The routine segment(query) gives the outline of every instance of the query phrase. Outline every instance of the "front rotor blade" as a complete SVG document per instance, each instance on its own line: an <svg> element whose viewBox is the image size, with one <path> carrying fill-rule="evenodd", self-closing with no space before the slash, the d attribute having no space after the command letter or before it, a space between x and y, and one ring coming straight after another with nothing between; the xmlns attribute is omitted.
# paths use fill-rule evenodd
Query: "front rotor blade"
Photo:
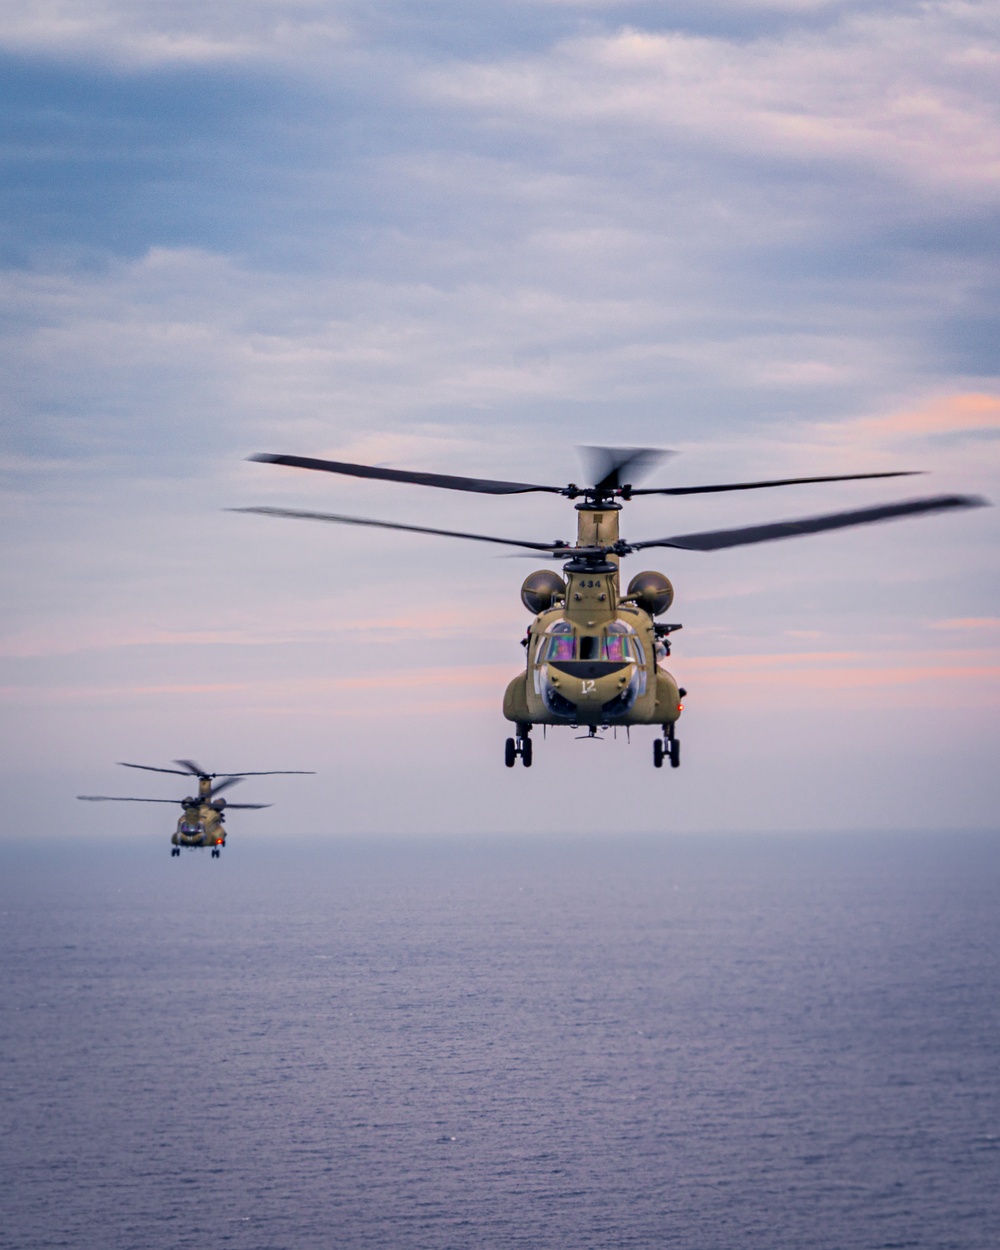
<svg viewBox="0 0 1000 1250"><path fill-rule="evenodd" d="M168 769L122 762L118 762L119 765L142 770L185 776L189 775L187 771L182 771L175 769Z"/></svg>
<svg viewBox="0 0 1000 1250"><path fill-rule="evenodd" d="M858 510L846 511L775 523L675 536L670 538L627 544L633 550L656 547L709 551L884 521L899 517L963 508L988 506L988 500L975 496L941 495Z"/></svg>
<svg viewBox="0 0 1000 1250"><path fill-rule="evenodd" d="M190 775L198 777L199 779L212 776L204 770L194 761L185 759L180 759L172 761L184 767Z"/></svg>
<svg viewBox="0 0 1000 1250"><path fill-rule="evenodd" d="M619 488L646 475L653 467L675 453L664 449L646 448L629 448L594 446L581 446L577 449L586 462L588 474L596 489L609 490Z"/></svg>
<svg viewBox="0 0 1000 1250"><path fill-rule="evenodd" d="M110 796L77 796L78 800L91 801L124 801L135 802L168 803L177 804L181 802L180 800L173 800L150 798L141 798Z"/></svg>
<svg viewBox="0 0 1000 1250"><path fill-rule="evenodd" d="M251 461L303 468L365 478L401 482L470 492L503 495L536 492L561 493L562 488L558 487L393 469L291 455L259 453L247 458Z"/></svg>
<svg viewBox="0 0 1000 1250"><path fill-rule="evenodd" d="M239 804L227 803L225 811L236 810L258 810L270 807L272 804Z"/></svg>
<svg viewBox="0 0 1000 1250"><path fill-rule="evenodd" d="M631 492L632 496L647 495L683 495L724 492L775 487L779 486L894 477L920 475L921 471L897 471L889 472L819 476L688 487L635 489Z"/></svg>
<svg viewBox="0 0 1000 1250"><path fill-rule="evenodd" d="M560 543L540 543L455 531L332 514L261 506L253 507L226 509L230 511L296 519L308 519L355 526L363 526L452 537L525 548L537 551L570 554L572 549L569 545Z"/></svg>

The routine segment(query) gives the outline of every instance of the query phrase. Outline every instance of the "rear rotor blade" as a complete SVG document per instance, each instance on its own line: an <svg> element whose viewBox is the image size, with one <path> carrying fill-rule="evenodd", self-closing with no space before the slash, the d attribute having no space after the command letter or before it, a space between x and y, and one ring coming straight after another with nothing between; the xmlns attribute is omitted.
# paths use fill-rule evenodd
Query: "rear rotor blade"
<svg viewBox="0 0 1000 1250"><path fill-rule="evenodd" d="M89 801L118 801L179 804L181 800L173 800L150 798L141 798L110 796L95 796L83 795L76 797L80 800Z"/></svg>
<svg viewBox="0 0 1000 1250"><path fill-rule="evenodd" d="M536 492L561 493L562 488L558 487L393 469L291 455L259 453L247 458L252 461L316 470L357 477L408 483L478 493L503 495Z"/></svg>
<svg viewBox="0 0 1000 1250"><path fill-rule="evenodd" d="M596 489L607 490L619 488L646 475L654 466L676 453L664 449L648 448L629 448L594 446L581 446L577 449L586 462L588 474Z"/></svg>
<svg viewBox="0 0 1000 1250"><path fill-rule="evenodd" d="M656 547L709 551L878 522L906 516L964 508L988 506L988 501L976 496L942 495L864 509L840 512L781 522L683 535L663 539L627 544L633 550Z"/></svg>
<svg viewBox="0 0 1000 1250"><path fill-rule="evenodd" d="M118 762L118 765L143 770L185 776L189 775L189 770L185 770L169 769L122 762ZM179 763L180 761L174 761Z"/></svg>
<svg viewBox="0 0 1000 1250"><path fill-rule="evenodd" d="M897 471L889 472L819 476L687 487L635 489L631 491L631 496L648 495L683 495L724 492L756 489L798 484L806 484L919 475L923 471Z"/></svg>
<svg viewBox="0 0 1000 1250"><path fill-rule="evenodd" d="M515 540L478 534L360 518L334 514L260 506L230 509L230 511L286 518L315 520L347 525L372 527L411 532L446 536L518 547L548 553L570 553L572 549L567 543L538 543L521 540Z"/></svg>
<svg viewBox="0 0 1000 1250"><path fill-rule="evenodd" d="M316 775L314 770L270 770L261 772L218 773L213 775L220 777L238 777L278 775Z"/></svg>
<svg viewBox="0 0 1000 1250"><path fill-rule="evenodd" d="M213 799L224 791L240 783L242 779L240 776L233 775L222 781L219 784L212 786L207 795L203 796L203 801L209 801Z"/></svg>
<svg viewBox="0 0 1000 1250"><path fill-rule="evenodd" d="M194 761L185 759L173 760L173 762L179 764L190 774L199 778L205 778L215 775L208 773L204 770Z"/></svg>

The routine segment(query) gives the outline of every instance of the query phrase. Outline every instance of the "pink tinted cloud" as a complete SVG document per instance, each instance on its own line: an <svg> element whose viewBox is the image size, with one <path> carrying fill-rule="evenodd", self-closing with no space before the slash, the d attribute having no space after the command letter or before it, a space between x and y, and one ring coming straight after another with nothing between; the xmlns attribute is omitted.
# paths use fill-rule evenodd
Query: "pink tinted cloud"
<svg viewBox="0 0 1000 1250"><path fill-rule="evenodd" d="M123 626L117 621L76 621L41 629L24 630L0 640L0 658L37 658L119 648L282 645L323 640L332 636L374 634L405 634L409 640L460 637L475 629L482 636L506 637L494 614L485 609L443 608L390 617L346 618L336 606L307 611L297 609L288 615L275 614L265 619L241 620L214 628L165 628L134 623Z"/></svg>
<svg viewBox="0 0 1000 1250"><path fill-rule="evenodd" d="M54 686L28 685L0 687L0 697L12 704L58 704L84 702L104 703L129 700L138 696L161 695L193 695L230 693L249 689L248 684L224 683L209 684L167 684L143 686Z"/></svg>
<svg viewBox="0 0 1000 1250"><path fill-rule="evenodd" d="M820 652L713 657L709 656L677 661L677 677L695 693L700 689L713 692L713 704L728 692L736 703L748 694L774 705L799 697L810 697L817 707L840 693L851 692L863 700L867 690L877 703L884 696L877 693L894 687L909 701L908 690L917 701L931 701L935 705L1000 704L1000 652L995 648L937 649L930 658L923 652Z"/></svg>
<svg viewBox="0 0 1000 1250"><path fill-rule="evenodd" d="M852 438L870 436L876 439L894 435L924 436L969 431L1000 430L1000 396L982 392L968 392L941 396L917 408L904 410L884 416L863 418L838 424L835 428L839 435Z"/></svg>
<svg viewBox="0 0 1000 1250"><path fill-rule="evenodd" d="M954 618L930 623L930 628L938 630L988 630L1000 628L1000 617L969 617L967 618Z"/></svg>

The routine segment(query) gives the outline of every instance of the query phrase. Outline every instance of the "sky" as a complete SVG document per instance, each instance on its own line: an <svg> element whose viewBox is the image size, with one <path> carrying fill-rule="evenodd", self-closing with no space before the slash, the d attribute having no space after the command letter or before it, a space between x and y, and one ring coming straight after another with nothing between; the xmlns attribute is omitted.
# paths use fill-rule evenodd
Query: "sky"
<svg viewBox="0 0 1000 1250"><path fill-rule="evenodd" d="M252 505L310 508L546 541L573 533L572 507L556 497L491 498L319 475L246 462L257 450L325 456L407 468L562 484L580 478L579 444L672 448L647 486L906 468L927 477L631 502L622 534L639 539L956 491L1000 500L1000 91L1000 3L793 0L642 4L605 0L367 5L329 0L41 0L0 2L3 178L0 182L0 411L3 419L2 836L166 837L170 808L76 803L78 792L181 797L173 779L115 767L193 757L212 770L315 769L316 777L247 780L230 798L276 806L229 817L230 839L327 835L926 829L995 828L1000 651L997 509L971 511L716 553L666 552L630 557L626 573L657 566L675 582L673 673L686 689L681 770L653 770L649 730L592 744L563 729L537 743L532 770L503 768L502 689L522 664L520 582L533 566L460 541L281 521L224 511Z"/></svg>

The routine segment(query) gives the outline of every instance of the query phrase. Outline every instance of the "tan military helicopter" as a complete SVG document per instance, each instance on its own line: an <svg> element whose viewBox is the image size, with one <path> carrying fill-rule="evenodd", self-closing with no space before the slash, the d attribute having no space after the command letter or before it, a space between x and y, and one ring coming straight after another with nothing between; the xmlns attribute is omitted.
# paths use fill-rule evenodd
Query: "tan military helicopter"
<svg viewBox="0 0 1000 1250"><path fill-rule="evenodd" d="M653 746L654 767L680 766L680 743L675 731L685 693L661 664L670 653L670 635L682 626L655 622L673 602L673 586L661 572L637 573L622 596L619 579L619 558L650 547L708 551L878 522L905 516L979 506L987 501L971 496L939 495L786 521L632 542L619 537L621 502L645 495L676 496L911 475L903 472L845 474L697 486L637 488L631 484L669 453L645 448L583 448L590 459L593 486L549 486L401 470L297 456L264 453L249 457L254 461L360 477L496 495L551 493L577 501L577 541L535 542L326 513L269 507L240 508L236 511L455 537L527 549L563 562L564 578L547 569L530 574L521 588L522 603L535 616L525 639L526 667L506 687L503 715L516 726L516 736L506 740L505 763L511 768L519 756L526 767L532 766L532 726L586 727L590 738L607 728L649 725L661 728Z"/></svg>
<svg viewBox="0 0 1000 1250"><path fill-rule="evenodd" d="M218 796L225 790L239 783L244 777L266 775L314 775L302 770L281 770L264 772L224 773L208 773L192 760L174 760L180 769L170 769L120 762L120 766L143 770L198 778L198 796L188 796L180 800L107 796L76 796L82 801L115 801L161 803L180 803L183 811L171 840L171 857L179 856L183 847L194 849L209 847L213 858L218 858L225 843L226 833L224 822L226 810L258 810L271 805L230 803ZM217 785L212 784L216 778L223 778Z"/></svg>

